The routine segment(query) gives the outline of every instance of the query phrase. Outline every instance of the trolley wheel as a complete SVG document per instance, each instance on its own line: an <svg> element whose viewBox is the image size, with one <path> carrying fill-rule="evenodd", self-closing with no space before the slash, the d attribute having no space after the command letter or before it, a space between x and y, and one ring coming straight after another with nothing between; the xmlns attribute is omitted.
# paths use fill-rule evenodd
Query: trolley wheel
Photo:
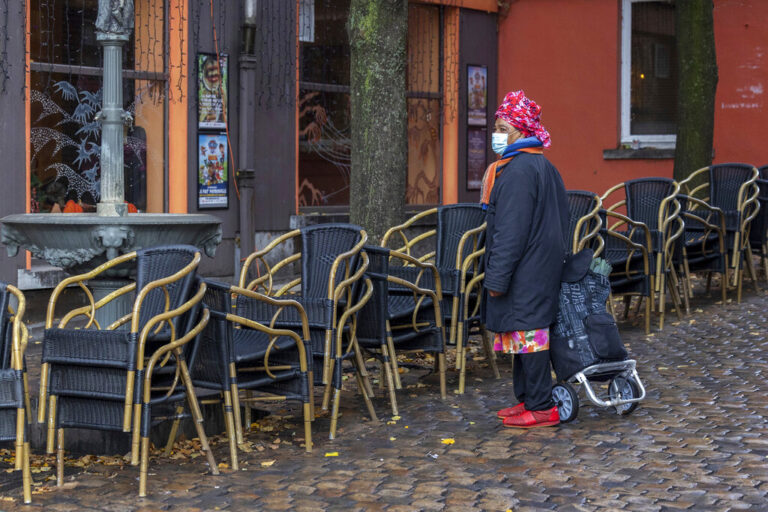
<svg viewBox="0 0 768 512"><path fill-rule="evenodd" d="M609 384L609 393L610 399L633 399L639 397L640 393L637 384L633 378L620 375L612 379ZM637 407L639 402L632 403L615 406L617 414L622 415L627 415L632 413Z"/></svg>
<svg viewBox="0 0 768 512"><path fill-rule="evenodd" d="M579 400L576 390L567 382L555 384L552 389L552 397L558 410L561 423L567 423L572 421L577 417L579 409Z"/></svg>

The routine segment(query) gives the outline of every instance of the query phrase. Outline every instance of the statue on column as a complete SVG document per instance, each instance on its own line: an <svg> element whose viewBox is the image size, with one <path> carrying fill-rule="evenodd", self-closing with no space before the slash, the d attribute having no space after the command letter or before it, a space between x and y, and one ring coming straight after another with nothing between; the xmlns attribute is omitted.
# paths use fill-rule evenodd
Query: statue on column
<svg viewBox="0 0 768 512"><path fill-rule="evenodd" d="M100 36L121 36L127 39L134 26L134 5L133 0L99 0L98 7L98 13L95 25L97 32Z"/></svg>

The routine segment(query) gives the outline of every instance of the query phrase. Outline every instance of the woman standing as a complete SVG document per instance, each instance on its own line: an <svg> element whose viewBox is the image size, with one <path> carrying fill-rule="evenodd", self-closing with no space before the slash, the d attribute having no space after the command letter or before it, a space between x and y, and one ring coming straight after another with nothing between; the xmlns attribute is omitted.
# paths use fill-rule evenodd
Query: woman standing
<svg viewBox="0 0 768 512"><path fill-rule="evenodd" d="M484 285L489 295L486 310L486 326L495 333L495 350L514 354L513 373L514 391L519 404L499 411L498 416L504 420L504 426L525 428L551 426L559 424L558 411L551 397L552 386L549 353L549 326L555 321L561 275L566 252L569 217L566 191L560 173L543 155L543 149L551 145L549 134L540 123L541 108L521 91L514 91L507 94L497 111L492 142L494 151L502 158L489 167L483 179L482 202L487 210L486 272Z"/></svg>

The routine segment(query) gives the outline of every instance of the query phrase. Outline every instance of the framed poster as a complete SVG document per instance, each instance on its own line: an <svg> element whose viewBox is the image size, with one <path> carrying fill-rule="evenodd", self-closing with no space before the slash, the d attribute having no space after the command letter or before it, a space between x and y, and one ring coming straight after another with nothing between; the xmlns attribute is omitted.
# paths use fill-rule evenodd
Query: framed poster
<svg viewBox="0 0 768 512"><path fill-rule="evenodd" d="M487 92L488 88L487 79L487 66L482 66L468 65L467 70L468 96L467 104L468 106L468 125L475 126L487 126Z"/></svg>
<svg viewBox="0 0 768 512"><path fill-rule="evenodd" d="M225 129L228 111L227 98L228 76L227 68L228 56L224 53L217 59L216 54L198 54L198 128L203 129Z"/></svg>
<svg viewBox="0 0 768 512"><path fill-rule="evenodd" d="M467 190L480 190L484 173L486 169L487 159L487 129L484 127L467 127Z"/></svg>
<svg viewBox="0 0 768 512"><path fill-rule="evenodd" d="M223 208L228 208L228 153L227 138L225 133L198 134L198 209Z"/></svg>

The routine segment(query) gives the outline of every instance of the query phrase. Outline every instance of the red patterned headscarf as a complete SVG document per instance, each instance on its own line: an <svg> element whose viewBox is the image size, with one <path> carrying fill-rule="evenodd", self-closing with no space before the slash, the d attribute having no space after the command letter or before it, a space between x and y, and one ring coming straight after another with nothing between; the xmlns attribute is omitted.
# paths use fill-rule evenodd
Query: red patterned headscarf
<svg viewBox="0 0 768 512"><path fill-rule="evenodd" d="M551 146L551 139L549 134L540 122L541 111L541 107L532 100L526 97L523 90L509 92L505 97L495 114L496 118L500 118L509 123L521 132L526 137L535 137L539 139L544 147L547 148Z"/></svg>

